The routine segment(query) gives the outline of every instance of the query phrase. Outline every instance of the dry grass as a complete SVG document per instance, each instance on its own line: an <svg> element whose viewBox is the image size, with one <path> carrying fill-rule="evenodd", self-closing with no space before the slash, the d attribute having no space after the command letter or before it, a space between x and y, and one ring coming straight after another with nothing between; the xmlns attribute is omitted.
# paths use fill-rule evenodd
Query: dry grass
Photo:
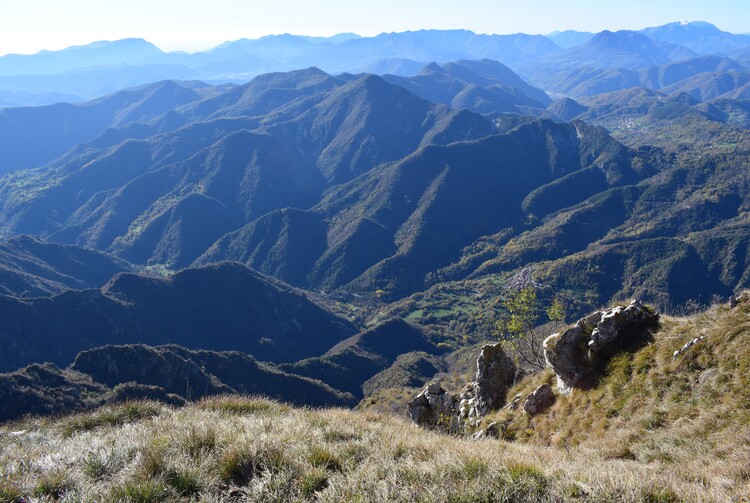
<svg viewBox="0 0 750 503"><path fill-rule="evenodd" d="M21 497L67 501L306 501L559 501L564 500L617 501L725 500L737 495L730 486L713 482L660 463L647 464L608 458L588 449L564 449L492 440L475 442L425 431L397 417L336 409L322 410L292 409L268 400L233 398L235 405L245 400L258 406L225 409L210 401L180 409L161 407L157 415L147 415L128 423L109 424L68 434L64 425L100 414L96 412L54 421L29 421L0 428L0 501L21 501ZM155 404L129 404L151 410ZM9 434L21 428L24 434Z"/></svg>
<svg viewBox="0 0 750 503"><path fill-rule="evenodd" d="M470 440L419 429L402 418L365 411L299 409L256 397L211 398L179 410L143 401L58 419L32 420L0 426L0 502L61 501L381 501L468 502L513 501L742 501L750 490L750 305L730 311L721 306L687 319L666 318L655 342L634 354L617 356L609 366L607 376L593 389L560 398L549 411L532 419L518 412L502 411L487 419L503 422L508 440ZM509 393L526 392L554 376L548 371L523 382ZM671 353L699 334L707 338L675 360Z"/></svg>

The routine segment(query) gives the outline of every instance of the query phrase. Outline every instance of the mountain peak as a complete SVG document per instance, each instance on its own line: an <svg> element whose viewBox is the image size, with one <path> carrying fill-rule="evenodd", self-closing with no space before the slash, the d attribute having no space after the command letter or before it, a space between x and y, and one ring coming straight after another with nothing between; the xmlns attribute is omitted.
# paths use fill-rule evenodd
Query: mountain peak
<svg viewBox="0 0 750 503"><path fill-rule="evenodd" d="M681 45L701 54L728 54L740 48L750 45L750 37L730 33L722 30L710 23L703 21L675 22L660 26L645 28L639 32L657 41L668 42Z"/></svg>
<svg viewBox="0 0 750 503"><path fill-rule="evenodd" d="M421 70L420 75L434 74L445 73L445 69L435 62L432 62L427 65Z"/></svg>

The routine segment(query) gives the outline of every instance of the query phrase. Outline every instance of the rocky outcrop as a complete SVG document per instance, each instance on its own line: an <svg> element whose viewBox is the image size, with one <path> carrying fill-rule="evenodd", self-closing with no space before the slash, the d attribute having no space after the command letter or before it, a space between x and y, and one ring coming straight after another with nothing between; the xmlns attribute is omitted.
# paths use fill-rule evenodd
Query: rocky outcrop
<svg viewBox="0 0 750 503"><path fill-rule="evenodd" d="M477 360L477 371L475 381L468 384L464 387L460 396L461 400L459 408L462 417L468 419L482 417L489 410L495 410L500 408L505 404L507 391L514 383L516 376L516 365L504 352L500 343L484 345Z"/></svg>
<svg viewBox="0 0 750 503"><path fill-rule="evenodd" d="M692 347L697 344L705 338L705 336L700 336L702 337L695 338L685 343L681 349L677 350L673 353L673 358L677 359L676 358L685 353Z"/></svg>
<svg viewBox="0 0 750 503"><path fill-rule="evenodd" d="M407 404L409 416L416 424L421 426L432 427L442 424L453 423L457 417L457 400L455 396L444 390L439 382L435 382L427 385L424 390Z"/></svg>
<svg viewBox="0 0 750 503"><path fill-rule="evenodd" d="M626 307L618 306L602 313L599 321L591 334L591 339L588 344L590 350L597 353L618 339L626 329L651 318L652 314L648 311L636 300Z"/></svg>
<svg viewBox="0 0 750 503"><path fill-rule="evenodd" d="M523 405L523 409L527 414L532 415L542 412L554 404L556 397L550 385L546 383L540 386L532 393L528 395Z"/></svg>
<svg viewBox="0 0 750 503"><path fill-rule="evenodd" d="M567 394L586 377L592 373L600 364L608 358L615 348L622 346L631 337L641 334L648 324L656 320L657 316L634 299L627 307L620 306L604 311L598 311L578 320L574 326L548 337L543 344L546 361L553 368L558 378L558 387L561 393Z"/></svg>

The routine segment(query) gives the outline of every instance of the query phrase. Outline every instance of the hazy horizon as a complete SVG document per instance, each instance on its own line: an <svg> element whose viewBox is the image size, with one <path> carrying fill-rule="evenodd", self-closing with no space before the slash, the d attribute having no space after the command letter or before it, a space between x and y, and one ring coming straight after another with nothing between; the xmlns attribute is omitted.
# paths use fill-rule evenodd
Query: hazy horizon
<svg viewBox="0 0 750 503"><path fill-rule="evenodd" d="M49 0L38 0L8 5L0 9L0 29L6 35L0 43L0 54L33 54L45 50L57 50L104 40L143 38L165 51L202 52L227 41L288 33L307 36L330 36L348 31L366 37L386 33L425 29L467 29L477 33L496 34L524 33L545 35L557 31L573 30L595 32L626 29L634 30L680 21L705 21L731 33L750 33L750 4L740 5L728 0L719 0L710 4L694 0L651 2L644 0L619 1L602 4L593 0L571 0L563 4L552 0L540 0L520 6L486 0L478 0L458 6L445 0L415 0L406 5L390 0L374 5L360 1L322 0L313 5L295 0L282 0L271 5L235 0L216 0L208 8L203 0L163 1L156 5L145 0L100 3L89 0L72 0L63 4Z"/></svg>

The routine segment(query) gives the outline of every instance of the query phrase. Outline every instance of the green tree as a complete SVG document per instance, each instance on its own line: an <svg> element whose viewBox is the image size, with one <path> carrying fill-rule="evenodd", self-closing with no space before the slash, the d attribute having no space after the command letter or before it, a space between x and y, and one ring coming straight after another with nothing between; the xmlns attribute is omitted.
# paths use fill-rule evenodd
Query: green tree
<svg viewBox="0 0 750 503"><path fill-rule="evenodd" d="M543 337L533 330L539 324L541 309L536 290L531 286L527 286L521 289L510 291L505 300L500 303L504 313L495 321L494 330L494 335L517 354L518 358L527 364L541 369L546 366L542 344ZM548 318L552 321L564 322L565 316L564 306L560 297L556 296L552 304L545 309Z"/></svg>

